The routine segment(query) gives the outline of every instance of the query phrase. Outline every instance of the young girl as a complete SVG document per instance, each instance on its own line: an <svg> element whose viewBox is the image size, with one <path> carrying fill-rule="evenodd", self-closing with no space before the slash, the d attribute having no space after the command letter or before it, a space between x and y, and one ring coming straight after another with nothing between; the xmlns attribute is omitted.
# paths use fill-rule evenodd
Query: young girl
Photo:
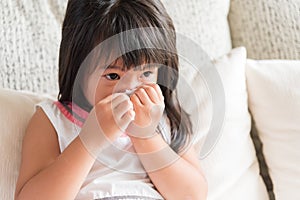
<svg viewBox="0 0 300 200"><path fill-rule="evenodd" d="M53 200L92 199L163 199L180 200L187 199L196 200L205 199L207 194L207 185L191 143L191 124L187 115L180 107L177 100L175 90L178 78L178 58L176 54L176 40L174 26L161 2L155 0L69 0L63 25L59 61L59 93L57 102L48 100L37 105L37 109L29 124L23 141L22 162L15 195L15 199L49 199ZM139 48L129 49L134 46ZM109 39L117 36L114 40Z"/></svg>

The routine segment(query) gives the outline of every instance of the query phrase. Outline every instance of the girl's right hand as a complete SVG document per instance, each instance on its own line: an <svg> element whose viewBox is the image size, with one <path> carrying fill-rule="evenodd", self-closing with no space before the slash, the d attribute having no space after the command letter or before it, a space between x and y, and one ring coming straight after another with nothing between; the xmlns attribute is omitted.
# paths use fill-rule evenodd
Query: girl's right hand
<svg viewBox="0 0 300 200"><path fill-rule="evenodd" d="M134 120L135 114L133 110L133 105L129 98L126 94L120 93L116 93L103 99L94 106L84 124L79 135L83 143L90 153L96 156L100 153L103 148L107 146L119 136L124 133L130 122Z"/></svg>

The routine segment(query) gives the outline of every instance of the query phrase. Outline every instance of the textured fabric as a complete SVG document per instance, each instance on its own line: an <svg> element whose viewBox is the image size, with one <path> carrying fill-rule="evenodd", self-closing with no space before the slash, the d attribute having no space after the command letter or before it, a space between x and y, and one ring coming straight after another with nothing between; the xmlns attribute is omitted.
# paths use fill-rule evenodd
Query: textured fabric
<svg viewBox="0 0 300 200"><path fill-rule="evenodd" d="M244 45L247 49L248 57L254 59L300 59L300 0L282 0L278 1L270 0L257 0L253 1L245 0L232 0L229 15L229 22L231 30L232 42L234 47Z"/></svg>
<svg viewBox="0 0 300 200"><path fill-rule="evenodd" d="M218 92L217 97L217 101L224 101L225 105L225 116L222 124L221 134L219 139L208 155L204 158L200 159L201 165L208 182L208 200L255 200L267 200L268 196L265 186L259 174L259 168L253 144L250 137L251 121L248 109L246 84L245 75L246 53L245 48L236 48L226 55L214 61L215 67L219 75L222 82L225 95L225 100ZM212 71L195 68L189 66L184 68L180 68L181 78L179 84L179 99L183 107L191 116L194 126L198 127L196 134L201 136L198 145L199 153L203 146L203 141L210 136L208 134L211 127L216 127L216 120L212 120L212 116L222 116L222 108L213 109L214 103L212 99L212 87L209 87L208 81L215 78L211 76ZM185 78L186 82L182 82Z"/></svg>
<svg viewBox="0 0 300 200"><path fill-rule="evenodd" d="M75 200L81 200L102 198L118 196L139 196L150 197L154 199L163 199L154 188L138 156L135 151L130 139L128 136L121 136L115 140L112 145L106 148L101 152L83 184ZM68 145L77 137L80 131L81 127L77 125L63 113L62 107L57 106L57 103L50 100L38 103L38 106L42 108L51 122L57 133L60 150L62 153ZM84 118L84 115L80 115L81 118Z"/></svg>
<svg viewBox="0 0 300 200"><path fill-rule="evenodd" d="M30 0L26 1L18 0L4 0L0 2L0 87L9 88L19 90L29 90L35 92L40 92L57 93L58 85L58 76L57 72L59 43L61 35L61 25L67 0Z"/></svg>
<svg viewBox="0 0 300 200"><path fill-rule="evenodd" d="M173 0L162 0L168 12L173 20L177 33L182 36L187 37L193 40L202 47L205 52L212 58L216 58L223 55L227 53L231 50L231 43L230 32L227 17L229 11L230 1L228 0L189 0L185 1Z"/></svg>
<svg viewBox="0 0 300 200"><path fill-rule="evenodd" d="M279 200L284 200L289 199L293 200L300 199L300 195L299 191L300 185L300 134L300 69L300 61L290 60L248 60L246 73L249 97L249 107L257 127L258 134L263 144L263 150L273 183L275 196Z"/></svg>
<svg viewBox="0 0 300 200"><path fill-rule="evenodd" d="M4 0L0 2L0 87L9 88L19 90L28 90L38 92L57 93L58 89L58 61L59 45L61 37L61 24L64 16L67 0L30 0L26 1L16 0ZM185 1L163 0L173 19L178 32L193 39L206 50L211 57L216 57L226 53L231 49L231 43L227 18L229 7L229 0L219 1L221 0L195 0Z"/></svg>

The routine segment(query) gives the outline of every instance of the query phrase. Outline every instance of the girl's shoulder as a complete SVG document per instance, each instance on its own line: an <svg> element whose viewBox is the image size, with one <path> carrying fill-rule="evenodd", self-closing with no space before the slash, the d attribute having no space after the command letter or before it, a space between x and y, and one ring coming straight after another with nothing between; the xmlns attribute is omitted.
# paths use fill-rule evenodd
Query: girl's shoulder
<svg viewBox="0 0 300 200"><path fill-rule="evenodd" d="M46 100L36 104L36 112L42 112L54 128L57 131L55 132L59 131L59 127L61 126L62 122L62 113L57 105L58 105L58 102L53 100Z"/></svg>
<svg viewBox="0 0 300 200"><path fill-rule="evenodd" d="M57 138L56 131L55 123L57 116L54 115L58 112L57 111L54 100L47 99L35 105L35 112L32 117L28 125L25 136L31 138L30 140L34 138L47 137L53 137Z"/></svg>
<svg viewBox="0 0 300 200"><path fill-rule="evenodd" d="M57 112L57 106L55 106L55 102L57 101L54 100L49 99L42 101L36 104L35 107L35 108L37 112L40 108L46 115L47 117L48 115L48 114L52 113Z"/></svg>
<svg viewBox="0 0 300 200"><path fill-rule="evenodd" d="M62 103L58 101L50 100L46 100L36 104L36 108L37 110L41 110L47 118L47 120L52 124L50 125L54 128L61 152L67 147L78 134L84 121L79 116L77 109L77 107L73 105L73 108L71 103Z"/></svg>
<svg viewBox="0 0 300 200"><path fill-rule="evenodd" d="M75 125L80 128L83 126L84 122L88 116L89 113L80 107L76 104L71 102L65 102L61 103L61 102L48 99L37 104L36 103L36 108L40 107L45 113L53 124L53 125L57 124L57 119L60 125L62 121L63 123Z"/></svg>
<svg viewBox="0 0 300 200"><path fill-rule="evenodd" d="M35 105L35 111L28 124L26 131L25 138L29 133L29 135L36 134L40 132L46 132L50 131L51 132L55 132L55 130L49 117L50 111L55 109L53 105L54 101L49 99L46 100L42 101Z"/></svg>
<svg viewBox="0 0 300 200"><path fill-rule="evenodd" d="M64 106L58 101L50 99L46 99L46 100L40 102L35 105L35 109L38 110L39 108L43 110L48 117L53 118L60 116L60 115L62 112L61 108L59 108Z"/></svg>

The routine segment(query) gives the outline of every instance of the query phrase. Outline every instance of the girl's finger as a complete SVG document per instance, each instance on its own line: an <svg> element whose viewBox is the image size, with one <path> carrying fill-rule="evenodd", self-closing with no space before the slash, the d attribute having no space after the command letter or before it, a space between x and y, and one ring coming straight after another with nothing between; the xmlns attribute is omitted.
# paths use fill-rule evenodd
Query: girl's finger
<svg viewBox="0 0 300 200"><path fill-rule="evenodd" d="M164 97L160 88L158 84L152 83L154 84L147 84L147 86L151 87L156 91L157 97L159 100L160 101L164 101Z"/></svg>
<svg viewBox="0 0 300 200"><path fill-rule="evenodd" d="M112 95L112 102L111 100L112 104L112 109L114 109L120 104L125 101L129 101L129 97L126 95L122 93L116 93Z"/></svg>
<svg viewBox="0 0 300 200"><path fill-rule="evenodd" d="M135 112L136 111L130 110L128 111L123 115L121 119L124 120L129 121L133 121L135 117Z"/></svg>
<svg viewBox="0 0 300 200"><path fill-rule="evenodd" d="M135 93L138 98L143 106L144 105L150 104L152 103L147 93L144 88L139 88Z"/></svg>
<svg viewBox="0 0 300 200"><path fill-rule="evenodd" d="M151 84L151 85L155 90L160 101L164 101L164 97L160 88L158 84Z"/></svg>
<svg viewBox="0 0 300 200"><path fill-rule="evenodd" d="M119 98L125 94L122 93L114 93L112 94L107 96L101 100L99 100L103 103L111 103L112 101L113 100L117 98ZM126 94L125 96L127 96Z"/></svg>
<svg viewBox="0 0 300 200"><path fill-rule="evenodd" d="M130 110L126 112L121 118L119 124L120 127L124 129L124 130L120 129L123 131L125 131L126 127L127 128L131 121L132 122L134 120L135 116L135 112L132 110Z"/></svg>
<svg viewBox="0 0 300 200"><path fill-rule="evenodd" d="M127 112L130 110L133 110L133 106L132 102L128 99L129 100L126 100L122 102L113 109L113 113L116 118L119 119Z"/></svg>
<svg viewBox="0 0 300 200"><path fill-rule="evenodd" d="M153 103L159 103L160 99L157 93L157 92L152 86L148 85L144 85L143 87L147 93L150 99Z"/></svg>
<svg viewBox="0 0 300 200"><path fill-rule="evenodd" d="M137 106L142 106L142 104L140 100L136 94L135 93L131 95L130 98L130 99L134 106L136 105Z"/></svg>

